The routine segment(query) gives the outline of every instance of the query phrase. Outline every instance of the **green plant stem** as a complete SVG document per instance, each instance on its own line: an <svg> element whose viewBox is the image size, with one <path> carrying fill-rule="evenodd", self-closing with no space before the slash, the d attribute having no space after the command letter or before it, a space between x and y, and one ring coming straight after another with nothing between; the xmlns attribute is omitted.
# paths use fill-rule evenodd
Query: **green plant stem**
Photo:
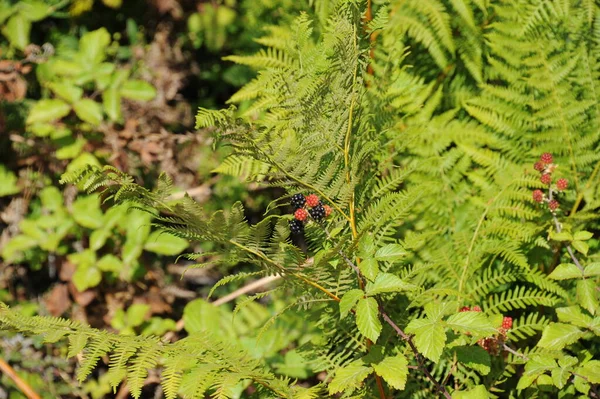
<svg viewBox="0 0 600 399"><path fill-rule="evenodd" d="M583 274L584 273L584 269L575 255L570 245L567 244L565 247L566 247L567 251L569 254L574 263L579 269L582 273ZM563 230L554 211L551 212L557 233L559 233ZM549 193L549 201L552 201L553 197L553 189L550 187L548 191Z"/></svg>

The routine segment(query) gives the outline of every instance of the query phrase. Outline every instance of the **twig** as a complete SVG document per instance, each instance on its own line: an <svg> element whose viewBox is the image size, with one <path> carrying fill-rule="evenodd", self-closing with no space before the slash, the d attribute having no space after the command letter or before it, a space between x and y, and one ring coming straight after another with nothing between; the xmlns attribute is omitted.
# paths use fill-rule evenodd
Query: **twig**
<svg viewBox="0 0 600 399"><path fill-rule="evenodd" d="M20 391L29 399L41 399L41 397L22 379L18 375L14 369L6 362L0 358L0 370L10 378L15 384Z"/></svg>
<svg viewBox="0 0 600 399"><path fill-rule="evenodd" d="M503 349L506 351L511 353L512 354L522 358L523 360L528 361L529 359L527 356L515 350L510 347L505 343L503 343Z"/></svg>
<svg viewBox="0 0 600 399"><path fill-rule="evenodd" d="M569 254L574 263L579 269L582 273L583 274L584 273L584 269L576 257L570 245L567 244L566 247L567 251ZM558 234L562 231L562 228L554 211L552 211L552 217ZM548 201L552 201L553 197L553 192L552 188L549 188L549 196Z"/></svg>
<svg viewBox="0 0 600 399"><path fill-rule="evenodd" d="M408 343L412 350L419 365L420 370L423 371L427 378L435 385L437 390L444 395L445 399L453 399L449 393L444 386L441 385L430 372L424 364L423 358L413 342L411 336L406 334L405 332L396 325L382 308L380 308L380 312L383 318L387 324L391 326L400 337Z"/></svg>
<svg viewBox="0 0 600 399"><path fill-rule="evenodd" d="M267 284L281 279L281 275L277 275L273 276L268 276L252 282L223 297L216 300L211 303L215 306L219 306L226 303L231 301L242 295L255 290L260 287Z"/></svg>

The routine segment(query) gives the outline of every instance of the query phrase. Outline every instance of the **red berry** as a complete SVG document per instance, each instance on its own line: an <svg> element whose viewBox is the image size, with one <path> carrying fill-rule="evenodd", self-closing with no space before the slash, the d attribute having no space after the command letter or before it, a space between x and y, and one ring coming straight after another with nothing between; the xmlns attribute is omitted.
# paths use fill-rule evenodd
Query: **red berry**
<svg viewBox="0 0 600 399"><path fill-rule="evenodd" d="M502 328L506 330L509 330L512 326L513 321L511 317L504 317L502 323Z"/></svg>
<svg viewBox="0 0 600 399"><path fill-rule="evenodd" d="M467 312L471 310L470 307L466 306L465 306L461 308L460 311L461 312Z"/></svg>
<svg viewBox="0 0 600 399"><path fill-rule="evenodd" d="M568 186L568 182L566 179L562 178L557 180L556 185L558 189L558 190L562 191L566 189Z"/></svg>
<svg viewBox="0 0 600 399"><path fill-rule="evenodd" d="M332 210L333 209L329 206L327 205L322 206L324 207L325 211L325 216L327 217L331 214Z"/></svg>
<svg viewBox="0 0 600 399"><path fill-rule="evenodd" d="M534 190L533 193L533 200L539 203L540 203L543 201L544 193L540 190Z"/></svg>
<svg viewBox="0 0 600 399"><path fill-rule="evenodd" d="M479 312L481 312L482 311L481 307L477 306L474 306L472 309L472 311Z"/></svg>
<svg viewBox="0 0 600 399"><path fill-rule="evenodd" d="M308 206L313 207L317 206L319 204L319 200L318 196L314 194L311 194L306 197L306 202Z"/></svg>
<svg viewBox="0 0 600 399"><path fill-rule="evenodd" d="M540 181L544 184L548 185L551 184L552 180L552 178L550 174L544 174L542 175L541 176Z"/></svg>
<svg viewBox="0 0 600 399"><path fill-rule="evenodd" d="M552 154L548 153L543 153L540 157L541 162L546 163L544 164L549 164L553 162L553 158Z"/></svg>
<svg viewBox="0 0 600 399"><path fill-rule="evenodd" d="M543 162L539 161L534 164L534 169L537 171L542 172L545 168L545 164Z"/></svg>
<svg viewBox="0 0 600 399"><path fill-rule="evenodd" d="M308 215L307 211L305 209L301 208L299 209L298 209L294 212L294 216L296 220L303 221L307 219Z"/></svg>
<svg viewBox="0 0 600 399"><path fill-rule="evenodd" d="M548 203L548 206L551 211L556 211L554 210L558 209L559 205L558 201L554 200L553 200Z"/></svg>

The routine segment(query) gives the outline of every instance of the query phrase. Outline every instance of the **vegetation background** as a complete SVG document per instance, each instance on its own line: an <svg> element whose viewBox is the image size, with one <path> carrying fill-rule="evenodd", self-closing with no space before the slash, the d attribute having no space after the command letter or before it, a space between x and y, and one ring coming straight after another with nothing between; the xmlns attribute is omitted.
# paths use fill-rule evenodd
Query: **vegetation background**
<svg viewBox="0 0 600 399"><path fill-rule="evenodd" d="M325 397L374 398L598 397L600 360L598 227L600 150L600 12L596 1L378 0L179 0L0 0L0 301L12 308L0 307L0 398L72 398L179 397L260 398L274 397L307 398ZM194 334L207 331L249 354L245 358L225 344L209 362L240 366L202 374L210 384L199 388L199 369L175 356L144 362L145 346L162 345L147 336L182 343L177 350L185 353ZM326 225L308 221L305 234L289 236L290 195L316 193L335 210ZM34 315L63 317L126 337L107 346L90 330L60 342L60 320L28 321ZM95 190L109 181L156 214L104 201L106 191ZM186 191L202 208L202 216L189 202L174 211L165 203L182 199ZM113 166L106 174L77 176L76 170L89 166ZM234 298L229 296L256 280L263 283ZM218 213L206 226L204 216L224 209L226 217ZM88 182L89 190L63 182ZM164 193L171 182L176 192Z"/></svg>

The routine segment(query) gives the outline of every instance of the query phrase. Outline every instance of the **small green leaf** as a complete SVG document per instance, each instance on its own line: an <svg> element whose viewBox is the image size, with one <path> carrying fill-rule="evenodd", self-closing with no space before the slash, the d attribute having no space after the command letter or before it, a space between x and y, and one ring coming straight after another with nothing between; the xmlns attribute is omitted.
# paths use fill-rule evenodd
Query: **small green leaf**
<svg viewBox="0 0 600 399"><path fill-rule="evenodd" d="M121 97L117 89L113 88L110 88L102 93L104 111L112 121L117 121L121 119Z"/></svg>
<svg viewBox="0 0 600 399"><path fill-rule="evenodd" d="M137 327L143 323L150 309L150 306L146 304L133 304L126 310L126 316L127 314L126 321L127 325L131 327Z"/></svg>
<svg viewBox="0 0 600 399"><path fill-rule="evenodd" d="M593 237L593 233L592 233L588 231L579 231L574 234L574 240L583 241L585 241L590 239Z"/></svg>
<svg viewBox="0 0 600 399"><path fill-rule="evenodd" d="M333 395L339 392L348 391L352 391L358 388L365 379L372 373L373 369L363 364L362 361L356 361L342 368L340 368L336 371L335 376L329 384L329 394Z"/></svg>
<svg viewBox="0 0 600 399"><path fill-rule="evenodd" d="M584 276L587 277L592 276L596 276L600 275L600 262L595 262L587 265L584 269Z"/></svg>
<svg viewBox="0 0 600 399"><path fill-rule="evenodd" d="M462 346L453 348L454 349L459 363L476 371L483 375L489 374L491 370L491 358L489 353L480 346Z"/></svg>
<svg viewBox="0 0 600 399"><path fill-rule="evenodd" d="M572 279L576 278L580 278L583 276L582 273L576 265L571 263L562 263L557 266L548 277L552 279L559 280Z"/></svg>
<svg viewBox="0 0 600 399"><path fill-rule="evenodd" d="M10 240L3 246L1 254L5 261L12 262L16 261L20 259L23 252L34 247L38 246L38 241L34 238L24 235L17 235Z"/></svg>
<svg viewBox="0 0 600 399"><path fill-rule="evenodd" d="M106 254L98 261L97 266L101 271L108 272L119 272L122 267L122 263L120 259L115 256L111 254Z"/></svg>
<svg viewBox="0 0 600 399"><path fill-rule="evenodd" d="M596 295L596 290L597 286L595 282L591 279L578 281L576 290L578 303L589 312L594 315L598 306L598 301Z"/></svg>
<svg viewBox="0 0 600 399"><path fill-rule="evenodd" d="M101 282L102 276L100 271L96 267L90 266L86 266L78 265L76 270L72 277L72 281L79 292L83 292L89 288L97 286Z"/></svg>
<svg viewBox="0 0 600 399"><path fill-rule="evenodd" d="M30 1L23 1L19 2L18 6L22 15L30 21L35 22L39 21L45 18L53 12L53 7L46 3L42 1L28 0Z"/></svg>
<svg viewBox="0 0 600 399"><path fill-rule="evenodd" d="M404 390L407 381L408 373L408 360L402 355L398 355L391 357L386 357L381 363L372 366L376 373L383 378L386 383L398 390Z"/></svg>
<svg viewBox="0 0 600 399"><path fill-rule="evenodd" d="M20 192L20 188L17 185L17 178L15 174L11 171L7 169L4 165L0 164L0 197L12 195Z"/></svg>
<svg viewBox="0 0 600 399"><path fill-rule="evenodd" d="M184 239L173 235L158 231L156 231L150 234L144 246L144 250L163 255L168 255L173 256L181 253L184 249L188 247L189 243Z"/></svg>
<svg viewBox="0 0 600 399"><path fill-rule="evenodd" d="M490 397L489 393L484 385L478 385L473 388L469 390L465 391L460 391L452 393L452 399L489 399Z"/></svg>
<svg viewBox="0 0 600 399"><path fill-rule="evenodd" d="M366 289L367 295L374 295L384 293L397 292L408 291L416 289L415 285L408 283L404 281L397 276L389 273L380 273L375 279L374 283L368 283Z"/></svg>
<svg viewBox="0 0 600 399"><path fill-rule="evenodd" d="M61 160L68 159L72 159L78 156L82 151L87 141L84 137L79 137L73 141L71 138L71 143L63 146L57 150L55 154L56 158Z"/></svg>
<svg viewBox="0 0 600 399"><path fill-rule="evenodd" d="M82 97L83 93L83 89L68 83L64 82L54 82L49 85L50 89L57 95L63 99L70 103L74 103L78 101Z"/></svg>
<svg viewBox="0 0 600 399"><path fill-rule="evenodd" d="M573 241L573 237L569 232L563 231L559 233L555 232L551 232L550 235L550 239L557 241Z"/></svg>
<svg viewBox="0 0 600 399"><path fill-rule="evenodd" d="M69 342L69 350L67 355L68 359L77 355L83 351L87 343L88 339L87 335L83 334L72 334L68 336Z"/></svg>
<svg viewBox="0 0 600 399"><path fill-rule="evenodd" d="M387 244L377 250L375 254L375 258L380 261L388 261L392 262L400 259L404 257L407 253L401 245L397 244Z"/></svg>
<svg viewBox="0 0 600 399"><path fill-rule="evenodd" d="M359 254L361 258L369 258L373 257L373 254L376 250L374 242L374 239L372 235L367 233L360 238L358 246Z"/></svg>
<svg viewBox="0 0 600 399"><path fill-rule="evenodd" d="M199 298L190 302L184 307L183 318L185 329L188 333L192 333L206 331L222 334L220 321L221 319L221 314L219 308L207 302L203 299Z"/></svg>
<svg viewBox="0 0 600 399"><path fill-rule="evenodd" d="M445 346L446 340L446 335L443 327L439 322L428 319L414 319L406 326L406 332L415 335L414 340L417 349L426 357L434 362L438 362Z"/></svg>
<svg viewBox="0 0 600 399"><path fill-rule="evenodd" d="M339 303L340 311L340 319L344 319L347 315L355 305L359 299L359 298L363 297L364 293L361 289L351 289L344 294L341 299Z"/></svg>
<svg viewBox="0 0 600 399"><path fill-rule="evenodd" d="M156 90L150 83L140 80L129 80L124 82L120 89L120 93L123 97L134 100L144 101L148 101L153 99L156 95Z"/></svg>
<svg viewBox="0 0 600 399"><path fill-rule="evenodd" d="M77 198L72 205L72 216L79 225L92 229L97 229L102 227L103 214L100 208L100 199L98 195L90 195L88 196L82 196Z"/></svg>
<svg viewBox="0 0 600 399"><path fill-rule="evenodd" d="M50 122L60 119L68 115L72 108L65 101L58 99L44 99L37 102L31 109L26 121L27 124Z"/></svg>
<svg viewBox="0 0 600 399"><path fill-rule="evenodd" d="M592 318L589 316L581 312L581 308L577 305L572 306L557 308L556 307L556 311L558 319L561 322L575 325L579 327L586 328L592 323Z"/></svg>
<svg viewBox="0 0 600 399"><path fill-rule="evenodd" d="M561 323L551 323L543 330L541 338L537 345L537 346L551 350L562 350L565 346L573 343L583 336L583 332L575 326Z"/></svg>
<svg viewBox="0 0 600 399"><path fill-rule="evenodd" d="M100 104L90 99L84 98L74 104L73 108L77 116L82 120L93 125L98 125L102 120L102 108Z"/></svg>
<svg viewBox="0 0 600 399"><path fill-rule="evenodd" d="M382 329L382 325L379 319L378 306L377 301L373 298L360 298L356 310L356 320L357 326L360 332L374 343L376 342Z"/></svg>
<svg viewBox="0 0 600 399"><path fill-rule="evenodd" d="M464 333L469 333L476 336L490 336L498 332L498 331L482 312L460 312L449 317L446 321L447 326L457 331Z"/></svg>
<svg viewBox="0 0 600 399"><path fill-rule="evenodd" d="M590 383L595 384L600 384L600 360L591 360L580 366L577 370L577 374L578 374L586 378Z"/></svg>
<svg viewBox="0 0 600 399"><path fill-rule="evenodd" d="M86 33L81 37L79 49L86 61L92 64L97 64L103 61L106 55L105 52L106 48L110 42L110 35L105 28L100 28L100 29Z"/></svg>
<svg viewBox="0 0 600 399"><path fill-rule="evenodd" d="M31 23L22 13L17 13L10 17L6 25L2 28L2 32L9 42L13 46L20 50L24 50L29 43L30 39Z"/></svg>
<svg viewBox="0 0 600 399"><path fill-rule="evenodd" d="M379 266L378 261L374 258L363 258L358 267L362 274L369 280L373 281L377 276L379 272Z"/></svg>
<svg viewBox="0 0 600 399"><path fill-rule="evenodd" d="M589 249L589 245L583 241L572 241L571 243L576 250L584 255L587 255Z"/></svg>

